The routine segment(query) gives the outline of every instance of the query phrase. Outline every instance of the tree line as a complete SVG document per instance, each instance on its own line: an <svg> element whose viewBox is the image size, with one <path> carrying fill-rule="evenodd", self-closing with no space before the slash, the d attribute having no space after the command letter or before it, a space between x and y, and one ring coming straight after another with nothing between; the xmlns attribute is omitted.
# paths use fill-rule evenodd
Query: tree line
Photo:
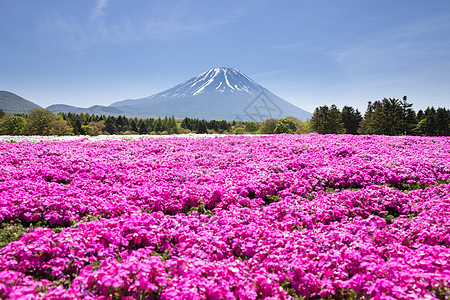
<svg viewBox="0 0 450 300"><path fill-rule="evenodd" d="M143 118L128 118L125 116L110 116L82 113L78 114L72 113L62 113L54 114L53 112L43 109L35 109L26 114L7 115L0 108L0 135L90 135L92 136L106 134L157 134L210 133L224 133L228 134L237 133L244 133L244 128L251 129L252 132L256 132L259 128L258 124L254 122L226 121L211 120L211 121L188 118L180 119L176 119L173 117ZM254 125L249 127L247 123Z"/></svg>
<svg viewBox="0 0 450 300"><path fill-rule="evenodd" d="M115 134L168 134L201 133L237 134L256 133L266 134L295 133L300 134L312 132L323 134L374 134L399 135L450 136L450 109L429 107L425 111L420 110L416 113L412 107L412 103L408 103L406 95L402 99L386 98L368 103L367 108L363 116L358 110L350 106L344 106L341 110L334 104L329 107L326 105L317 107L310 119L304 122L294 117L289 117L278 119L268 119L261 123L246 121L204 120L192 118L177 119L173 117L145 118L128 118L124 116L110 116L81 113L56 113L43 109L35 109L26 114L7 115L0 108L0 135L86 135Z"/></svg>
<svg viewBox="0 0 450 300"><path fill-rule="evenodd" d="M394 98L386 98L372 102L369 101L364 116L357 110L350 106L344 106L341 111L335 105L327 106L321 106L316 108L310 122L311 129L321 134L337 134L341 133L352 134L416 135L431 136L450 136L450 109L429 107L424 111L420 110L416 113L412 107L412 103L408 103L406 95L401 100Z"/></svg>

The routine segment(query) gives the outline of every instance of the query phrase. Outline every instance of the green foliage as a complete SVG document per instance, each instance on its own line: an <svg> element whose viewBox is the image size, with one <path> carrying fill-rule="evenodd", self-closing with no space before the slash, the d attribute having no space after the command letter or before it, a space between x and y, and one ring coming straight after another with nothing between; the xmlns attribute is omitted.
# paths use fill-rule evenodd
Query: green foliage
<svg viewBox="0 0 450 300"><path fill-rule="evenodd" d="M36 109L31 111L25 118L20 116L12 116L5 121L0 123L0 132L3 134L9 134L16 135L20 134L27 135L68 135L72 133L72 129L62 117L56 115L50 111L42 109Z"/></svg>
<svg viewBox="0 0 450 300"><path fill-rule="evenodd" d="M6 115L0 119L0 134L5 135L72 135L72 128L60 115L56 115L50 111L42 109L37 109L32 111L27 115L12 115L14 116Z"/></svg>
<svg viewBox="0 0 450 300"><path fill-rule="evenodd" d="M304 122L300 121L297 124L297 129L295 133L298 134L305 134L313 132L313 130L311 128L310 120L308 120Z"/></svg>
<svg viewBox="0 0 450 300"><path fill-rule="evenodd" d="M283 118L279 120L274 131L274 133L278 134L281 133L295 133L297 129L297 127L295 123L292 119L287 118Z"/></svg>
<svg viewBox="0 0 450 300"><path fill-rule="evenodd" d="M158 132L164 131L163 130L163 124L161 118L158 118L155 123L154 128L153 126L153 131Z"/></svg>
<svg viewBox="0 0 450 300"><path fill-rule="evenodd" d="M342 120L341 114L337 107L333 104L329 109L326 105L316 108L310 122L311 128L315 131L320 134L331 134L344 133L344 124Z"/></svg>
<svg viewBox="0 0 450 300"><path fill-rule="evenodd" d="M52 112L47 110L41 109L35 109L28 114L25 126L25 131L24 129L26 135L50 135L50 131L52 123L56 118L56 115Z"/></svg>
<svg viewBox="0 0 450 300"><path fill-rule="evenodd" d="M233 133L237 135L243 134L245 133L245 129L242 127L238 127L233 129Z"/></svg>
<svg viewBox="0 0 450 300"><path fill-rule="evenodd" d="M97 122L95 121L91 121L89 124L89 131L87 134L91 136L96 136L102 134L103 134L103 130L105 129L106 125L105 126L105 121L102 120Z"/></svg>
<svg viewBox="0 0 450 300"><path fill-rule="evenodd" d="M263 205L266 206L272 203L279 201L279 199L280 199L282 195L280 194L276 194L278 195L267 195L263 197L264 203Z"/></svg>
<svg viewBox="0 0 450 300"><path fill-rule="evenodd" d="M91 131L91 127L88 125L82 125L80 129L81 129L80 132L83 135L89 135L87 134Z"/></svg>
<svg viewBox="0 0 450 300"><path fill-rule="evenodd" d="M360 128L359 132L363 134L376 134L395 135L412 134L413 130L417 123L415 113L412 109L412 104L406 102L406 96L404 96L402 101L398 99L392 98L375 101L374 103L369 102L364 118Z"/></svg>
<svg viewBox="0 0 450 300"><path fill-rule="evenodd" d="M15 241L19 239L23 236L23 233L28 229L19 222L15 222L11 221L9 222L1 223L0 226L0 248L2 248L9 244L10 242Z"/></svg>
<svg viewBox="0 0 450 300"><path fill-rule="evenodd" d="M60 116L56 116L56 118L52 120L49 133L51 135L63 136L66 135L71 135L74 133L73 132L72 128L68 125L66 121L61 118Z"/></svg>
<svg viewBox="0 0 450 300"><path fill-rule="evenodd" d="M273 134L275 131L276 127L278 123L278 120L274 119L268 119L266 120L260 124L260 130L259 128L260 133L265 134Z"/></svg>
<svg viewBox="0 0 450 300"><path fill-rule="evenodd" d="M208 130L212 132L219 133L223 133L228 132L237 127L233 128L232 122L228 122L224 120L220 121L214 120L209 121L196 119L192 119L187 117L181 121L180 128L188 130L188 132L201 133L208 133Z"/></svg>
<svg viewBox="0 0 450 300"><path fill-rule="evenodd" d="M360 124L363 119L360 112L356 109L356 111L353 107L349 106L344 106L341 112L341 116L343 128L346 134L356 134L358 133L358 129Z"/></svg>
<svg viewBox="0 0 450 300"><path fill-rule="evenodd" d="M247 122L245 125L245 132L249 132L251 133L255 132L259 130L259 124L255 122Z"/></svg>
<svg viewBox="0 0 450 300"><path fill-rule="evenodd" d="M23 131L25 124L25 118L24 118L20 116L15 116L5 115L4 117L0 119L0 134L3 135L20 135L24 132Z"/></svg>
<svg viewBox="0 0 450 300"><path fill-rule="evenodd" d="M90 115L86 113L60 113L56 115L49 111L42 109L33 110L27 115L7 115L0 108L0 134L9 135L74 135L125 134L163 134L186 133L226 133L230 134L260 133L264 134L285 133L292 133L301 134L315 131L322 134L334 134L338 133L361 134L411 135L416 134L427 136L450 136L450 111L445 108L429 108L416 114L412 108L412 104L407 102L406 95L402 100L391 98L369 102L363 118L359 111L350 106L344 106L340 112L335 105L317 107L311 119L303 122L293 117L287 117L279 120L268 119L261 123L254 122L215 120L211 121L187 118L177 121L173 116L155 119L151 118L147 119L128 118L124 116L104 116Z"/></svg>
<svg viewBox="0 0 450 300"><path fill-rule="evenodd" d="M427 136L446 136L450 135L450 111L445 108L438 108L437 110L433 107L428 107L424 112L420 111L418 114L419 121L414 129L417 134Z"/></svg>

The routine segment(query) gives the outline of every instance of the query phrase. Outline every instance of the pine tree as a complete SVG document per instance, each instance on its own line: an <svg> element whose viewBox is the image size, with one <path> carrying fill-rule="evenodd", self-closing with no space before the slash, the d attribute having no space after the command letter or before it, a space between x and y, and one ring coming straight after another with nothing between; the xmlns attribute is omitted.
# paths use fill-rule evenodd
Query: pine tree
<svg viewBox="0 0 450 300"><path fill-rule="evenodd" d="M448 111L444 108L438 108L436 111L435 117L436 125L436 134L439 136L446 136L450 135L450 111Z"/></svg>
<svg viewBox="0 0 450 300"><path fill-rule="evenodd" d="M201 120L199 123L196 131L200 134L204 134L208 133L207 131L206 122L205 120Z"/></svg>
<svg viewBox="0 0 450 300"><path fill-rule="evenodd" d="M117 134L118 132L116 124L116 120L114 116L110 116L106 118L105 123L105 130L110 134Z"/></svg>
<svg viewBox="0 0 450 300"><path fill-rule="evenodd" d="M156 121L153 127L153 130L152 131L158 132L162 132L163 130L163 123L161 119L161 117L159 117Z"/></svg>
<svg viewBox="0 0 450 300"><path fill-rule="evenodd" d="M131 120L130 125L130 130L133 132L137 132L135 133L139 132L139 129L138 128L135 120Z"/></svg>
<svg viewBox="0 0 450 300"><path fill-rule="evenodd" d="M363 119L360 112L356 109L356 111L353 107L349 106L344 106L341 112L341 116L343 128L346 134L357 134L360 124Z"/></svg>
<svg viewBox="0 0 450 300"><path fill-rule="evenodd" d="M142 119L139 119L137 123L138 130L139 134L148 134L147 127L145 123Z"/></svg>
<svg viewBox="0 0 450 300"><path fill-rule="evenodd" d="M412 108L413 104L407 102L407 97L405 94L402 99L403 122L402 123L402 134L407 135L412 134L414 129L417 124L416 114Z"/></svg>
<svg viewBox="0 0 450 300"><path fill-rule="evenodd" d="M343 133L344 129L340 111L337 108L333 103L329 109L326 105L316 108L310 122L313 130L320 134L330 134Z"/></svg>

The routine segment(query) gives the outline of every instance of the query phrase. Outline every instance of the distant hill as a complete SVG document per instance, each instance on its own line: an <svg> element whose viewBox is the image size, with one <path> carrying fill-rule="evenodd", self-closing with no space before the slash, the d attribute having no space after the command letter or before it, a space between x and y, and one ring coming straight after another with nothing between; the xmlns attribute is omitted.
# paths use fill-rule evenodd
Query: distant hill
<svg viewBox="0 0 450 300"><path fill-rule="evenodd" d="M312 114L300 108L277 96L235 68L215 67L168 90L145 98L133 100L125 100L113 103L109 106L118 108L128 115L141 116L173 116L180 118L189 117L210 120L236 120L261 122L269 118L277 119L288 116L296 117L303 121L309 118Z"/></svg>
<svg viewBox="0 0 450 300"><path fill-rule="evenodd" d="M92 106L88 108L84 108L67 105L61 104L55 104L45 108L55 113L63 112L64 113L77 113L75 114L85 113L99 115L124 115L125 113L121 110L117 108L113 107L109 107L97 105Z"/></svg>
<svg viewBox="0 0 450 300"><path fill-rule="evenodd" d="M25 114L34 109L43 108L38 105L15 94L7 91L0 91L0 107L5 113L10 114Z"/></svg>
<svg viewBox="0 0 450 300"><path fill-rule="evenodd" d="M310 118L312 114L281 98L259 84L237 69L225 67L216 67L194 77L165 91L140 99L131 99L115 102L108 106L95 105L88 108L77 107L63 104L55 104L45 108L55 113L61 112L78 114L83 113L99 115L111 115L115 116L122 115L141 118L172 116L179 118L188 117L209 120L236 120L261 122L270 118L278 119L289 116L295 117L303 121ZM0 106L7 114L25 113L40 106L9 92L0 91Z"/></svg>

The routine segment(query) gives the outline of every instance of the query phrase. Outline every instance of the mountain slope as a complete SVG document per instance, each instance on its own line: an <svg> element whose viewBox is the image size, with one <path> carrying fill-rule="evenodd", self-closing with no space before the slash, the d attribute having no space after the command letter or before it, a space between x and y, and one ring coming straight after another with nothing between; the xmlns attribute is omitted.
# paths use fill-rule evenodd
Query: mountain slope
<svg viewBox="0 0 450 300"><path fill-rule="evenodd" d="M232 68L213 68L174 87L162 92L145 98L133 100L126 100L113 103L109 107L115 107L129 114L138 115L165 116L174 116L178 118L187 117L205 119L218 119L252 121L262 121L268 118L279 118L287 116L293 116L303 120L311 116L311 114L275 95L236 69Z"/></svg>
<svg viewBox="0 0 450 300"><path fill-rule="evenodd" d="M26 114L31 110L41 108L40 106L13 93L6 91L0 91L0 107L5 113L10 114Z"/></svg>
<svg viewBox="0 0 450 300"><path fill-rule="evenodd" d="M63 112L64 113L77 113L75 114L85 113L99 115L123 115L124 113L123 111L117 108L97 105L92 106L88 108L77 107L63 104L55 104L45 108L55 113Z"/></svg>

